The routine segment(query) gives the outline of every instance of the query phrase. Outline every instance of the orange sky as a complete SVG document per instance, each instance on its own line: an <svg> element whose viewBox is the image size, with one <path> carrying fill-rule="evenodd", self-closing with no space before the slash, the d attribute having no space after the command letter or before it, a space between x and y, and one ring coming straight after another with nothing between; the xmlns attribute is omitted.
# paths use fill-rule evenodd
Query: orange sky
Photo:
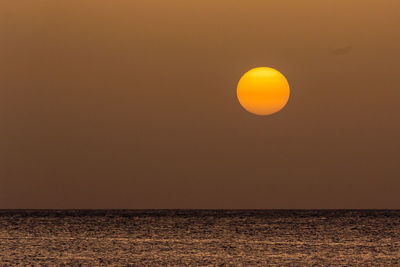
<svg viewBox="0 0 400 267"><path fill-rule="evenodd" d="M400 208L399 127L400 102L400 37L398 33L400 2L396 0L276 1L210 1L120 1L21 0L0 2L0 208ZM287 105L282 111L269 117L257 117L244 111L236 100L236 85L241 76L250 69L258 66L274 67L285 75L291 87L291 96Z"/></svg>

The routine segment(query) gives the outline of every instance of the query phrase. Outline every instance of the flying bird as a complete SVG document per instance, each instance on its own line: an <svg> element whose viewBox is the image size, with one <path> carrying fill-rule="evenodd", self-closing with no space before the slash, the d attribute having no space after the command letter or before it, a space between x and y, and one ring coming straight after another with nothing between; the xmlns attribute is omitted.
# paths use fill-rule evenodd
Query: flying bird
<svg viewBox="0 0 400 267"><path fill-rule="evenodd" d="M344 47L335 49L332 51L332 55L337 56L344 55L350 53L352 50L352 46L348 46Z"/></svg>

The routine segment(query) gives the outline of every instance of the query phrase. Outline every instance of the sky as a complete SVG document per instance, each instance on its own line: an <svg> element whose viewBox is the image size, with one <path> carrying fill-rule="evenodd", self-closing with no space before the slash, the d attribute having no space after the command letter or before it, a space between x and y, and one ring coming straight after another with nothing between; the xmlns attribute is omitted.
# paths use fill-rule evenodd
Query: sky
<svg viewBox="0 0 400 267"><path fill-rule="evenodd" d="M257 209L400 208L400 139L399 115L400 111L400 37L398 33L400 0L313 0L291 1L276 0L200 1L156 0L142 1L20 0L0 2L0 208L92 209L109 208L144 209L150 208ZM275 68L285 75L290 85L291 94L287 107L272 116L257 116L244 111L236 97L236 86L241 76L252 68L262 66Z"/></svg>

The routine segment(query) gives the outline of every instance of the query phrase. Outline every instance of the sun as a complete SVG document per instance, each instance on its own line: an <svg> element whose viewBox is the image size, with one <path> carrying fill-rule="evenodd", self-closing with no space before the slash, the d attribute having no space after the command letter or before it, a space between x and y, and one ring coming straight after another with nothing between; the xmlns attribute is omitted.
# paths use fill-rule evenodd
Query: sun
<svg viewBox="0 0 400 267"><path fill-rule="evenodd" d="M251 70L244 74L240 80L237 87L237 98L244 109L251 113L258 115L269 115L278 112L285 106L289 98L290 92L289 85L285 77L278 71L272 68L264 67L258 67Z"/></svg>

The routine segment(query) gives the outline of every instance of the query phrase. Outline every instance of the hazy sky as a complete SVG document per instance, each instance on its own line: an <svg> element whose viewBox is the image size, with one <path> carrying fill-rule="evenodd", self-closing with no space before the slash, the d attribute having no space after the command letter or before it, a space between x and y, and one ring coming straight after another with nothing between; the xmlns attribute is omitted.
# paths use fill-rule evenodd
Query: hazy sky
<svg viewBox="0 0 400 267"><path fill-rule="evenodd" d="M259 0L228 1L224 0L88 1L19 0L0 2L0 208L400 208L400 74L400 0L275 1ZM242 109L236 98L236 85L242 74L256 66L274 67L286 76L291 87L291 97L286 107L275 115L264 117L255 116Z"/></svg>

